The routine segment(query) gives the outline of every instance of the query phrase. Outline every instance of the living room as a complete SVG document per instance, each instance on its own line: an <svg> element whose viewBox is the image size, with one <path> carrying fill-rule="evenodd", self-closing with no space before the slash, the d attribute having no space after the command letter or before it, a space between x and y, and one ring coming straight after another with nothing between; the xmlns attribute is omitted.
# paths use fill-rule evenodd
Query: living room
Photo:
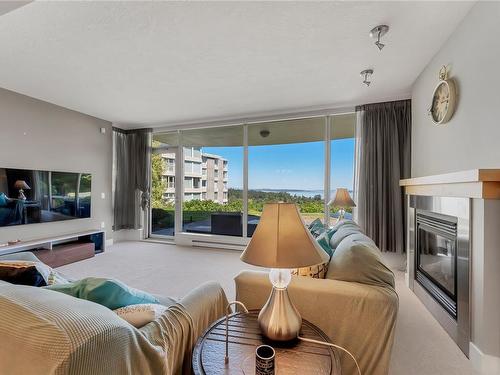
<svg viewBox="0 0 500 375"><path fill-rule="evenodd" d="M0 373L67 374L500 374L500 257L497 225L500 221L500 173L494 110L500 103L495 69L500 61L495 32L499 29L500 3L479 1L327 2L6 1L0 3L0 109L1 117L0 178L0 369Z"/></svg>

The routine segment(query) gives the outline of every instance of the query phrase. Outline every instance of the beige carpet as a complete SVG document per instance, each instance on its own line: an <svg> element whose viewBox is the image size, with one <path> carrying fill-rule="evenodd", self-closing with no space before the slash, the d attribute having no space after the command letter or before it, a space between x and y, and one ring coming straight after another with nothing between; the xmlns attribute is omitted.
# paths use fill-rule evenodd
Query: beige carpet
<svg viewBox="0 0 500 375"><path fill-rule="evenodd" d="M193 248L147 242L123 242L108 248L106 252L90 259L58 268L62 272L76 278L91 276L111 277L116 278L132 286L152 293L168 295L174 297L180 297L196 286L208 280L218 281L224 287L229 299L234 298L234 290L233 277L244 268L253 268L239 261L240 252L236 251ZM397 289L400 300L400 307L390 373L392 375L469 375L476 374L468 360L420 302L404 284L403 258L387 254L383 256L395 272L397 280Z"/></svg>

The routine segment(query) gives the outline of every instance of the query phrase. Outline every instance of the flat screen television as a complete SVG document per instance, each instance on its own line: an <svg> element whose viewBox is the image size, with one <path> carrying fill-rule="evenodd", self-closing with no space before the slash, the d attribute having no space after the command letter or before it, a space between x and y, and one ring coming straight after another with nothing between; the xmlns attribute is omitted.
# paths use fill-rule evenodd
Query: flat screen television
<svg viewBox="0 0 500 375"><path fill-rule="evenodd" d="M91 173L82 173L32 170L6 168L0 168L0 227L5 226L50 222L91 217Z"/></svg>

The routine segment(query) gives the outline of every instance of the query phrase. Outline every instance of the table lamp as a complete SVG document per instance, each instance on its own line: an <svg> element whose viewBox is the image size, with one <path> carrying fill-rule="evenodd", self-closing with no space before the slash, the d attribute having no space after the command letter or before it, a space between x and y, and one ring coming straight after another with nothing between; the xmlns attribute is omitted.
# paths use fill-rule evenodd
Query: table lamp
<svg viewBox="0 0 500 375"><path fill-rule="evenodd" d="M24 194L24 190L31 189L28 185L24 180L17 180L14 185L14 188L19 190L18 199L22 200L26 200L26 196Z"/></svg>
<svg viewBox="0 0 500 375"><path fill-rule="evenodd" d="M345 208L357 207L352 199L347 189L345 188L337 188L335 197L327 203L330 206L335 207L339 207L339 221L343 219L345 214Z"/></svg>
<svg viewBox="0 0 500 375"><path fill-rule="evenodd" d="M270 296L260 312L258 318L260 328L264 336L275 341L288 341L297 338L302 324L301 316L291 301L287 291L287 287L291 280L291 268L307 267L328 261L328 255L318 244L305 226L295 204L289 203L269 203L264 206L262 215L250 242L241 256L241 260L246 263L271 269L269 277L273 286Z"/></svg>

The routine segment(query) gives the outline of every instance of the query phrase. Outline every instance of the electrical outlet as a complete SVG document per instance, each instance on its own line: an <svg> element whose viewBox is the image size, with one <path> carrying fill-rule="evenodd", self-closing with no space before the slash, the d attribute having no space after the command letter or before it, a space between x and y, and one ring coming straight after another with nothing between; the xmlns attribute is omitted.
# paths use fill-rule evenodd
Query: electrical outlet
<svg viewBox="0 0 500 375"><path fill-rule="evenodd" d="M105 222L103 222L105 221L101 222L101 229L104 229L105 227Z"/></svg>
<svg viewBox="0 0 500 375"><path fill-rule="evenodd" d="M101 199L105 199L105 194L103 191L101 194Z"/></svg>

